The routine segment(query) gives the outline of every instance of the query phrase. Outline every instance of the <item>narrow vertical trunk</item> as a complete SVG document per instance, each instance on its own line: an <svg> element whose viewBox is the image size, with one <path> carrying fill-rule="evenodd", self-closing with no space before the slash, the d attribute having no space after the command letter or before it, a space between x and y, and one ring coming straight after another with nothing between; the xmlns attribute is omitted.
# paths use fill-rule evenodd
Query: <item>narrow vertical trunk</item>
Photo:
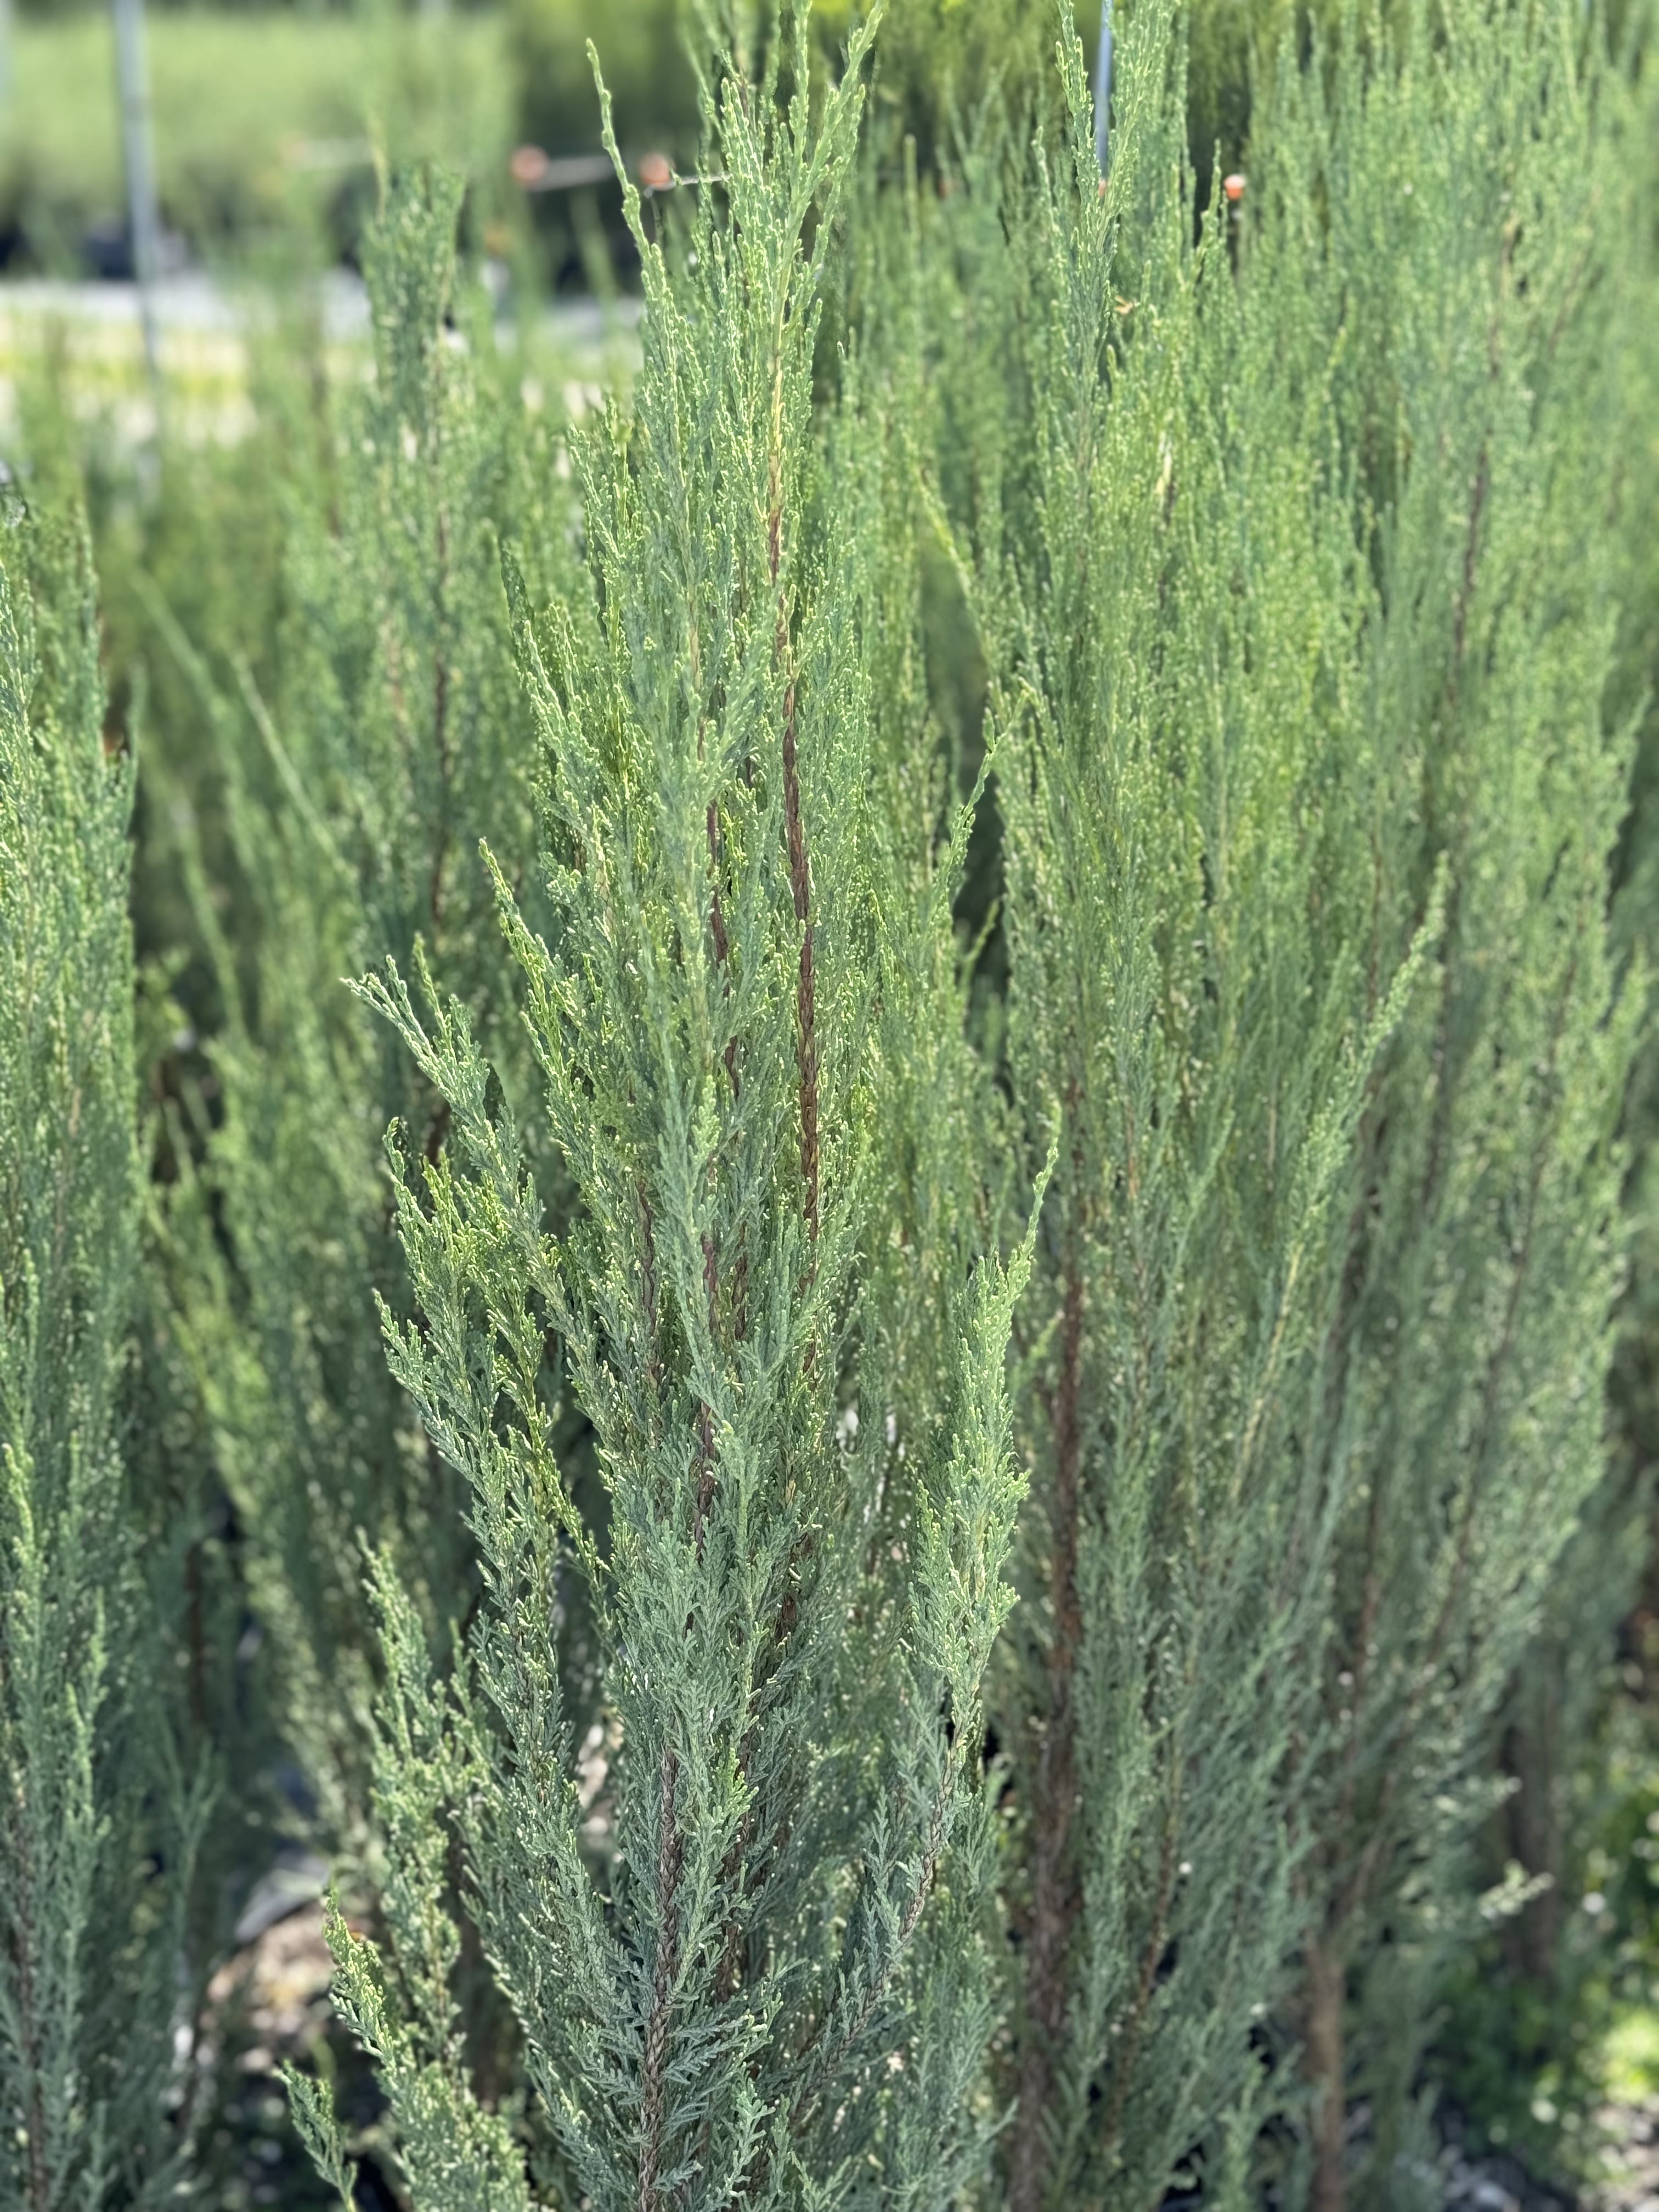
<svg viewBox="0 0 1659 2212"><path fill-rule="evenodd" d="M1346 2116L1344 2021L1346 1971L1340 1954L1331 1942L1310 1936L1305 1951L1307 2005L1304 2067L1315 2090L1313 2130L1314 2164L1310 2199L1311 2212L1345 2212L1346 2176L1344 2158Z"/></svg>
<svg viewBox="0 0 1659 2212"><path fill-rule="evenodd" d="M1503 1825L1507 1858L1519 1864L1529 1877L1547 1876L1547 1886L1502 1926L1500 1941L1510 1971L1549 1990L1556 1984L1559 1965L1565 1844L1555 1786L1560 1774L1561 1752L1548 1674L1528 1697L1525 1685L1511 1693L1517 1715L1505 1732L1501 1769L1514 1780L1515 1790L1506 1806ZM1553 1654L1544 1666L1552 1668L1565 1662Z"/></svg>

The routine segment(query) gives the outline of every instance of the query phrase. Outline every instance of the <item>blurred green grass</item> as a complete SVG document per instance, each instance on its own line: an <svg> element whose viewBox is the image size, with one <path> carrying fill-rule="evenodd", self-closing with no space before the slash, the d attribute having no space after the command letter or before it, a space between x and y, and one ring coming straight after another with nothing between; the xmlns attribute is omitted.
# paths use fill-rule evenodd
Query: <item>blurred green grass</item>
<svg viewBox="0 0 1659 2212"><path fill-rule="evenodd" d="M152 11L148 31L158 179L164 218L199 253L317 242L338 249L356 231L356 209L373 191L366 140L374 132L393 159L438 155L501 193L517 118L518 91L501 15L456 15L434 20L380 14L217 13ZM101 225L118 228L125 209L110 19L102 11L18 22L13 36L13 86L0 123L0 229L17 260L65 272L77 263L86 235Z"/></svg>

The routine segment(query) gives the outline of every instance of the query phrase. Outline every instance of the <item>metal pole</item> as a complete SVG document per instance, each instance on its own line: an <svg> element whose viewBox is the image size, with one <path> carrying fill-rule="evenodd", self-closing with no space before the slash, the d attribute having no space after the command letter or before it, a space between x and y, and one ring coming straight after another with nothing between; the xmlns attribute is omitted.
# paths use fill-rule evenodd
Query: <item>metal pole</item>
<svg viewBox="0 0 1659 2212"><path fill-rule="evenodd" d="M1109 121L1113 61L1113 0L1102 0L1102 20L1094 88L1097 155L1102 175L1107 171L1109 154Z"/></svg>
<svg viewBox="0 0 1659 2212"><path fill-rule="evenodd" d="M151 112L142 0L112 0L116 41L117 71L130 222L144 352L152 382L159 383L159 351L153 290L159 272L160 222L155 180Z"/></svg>

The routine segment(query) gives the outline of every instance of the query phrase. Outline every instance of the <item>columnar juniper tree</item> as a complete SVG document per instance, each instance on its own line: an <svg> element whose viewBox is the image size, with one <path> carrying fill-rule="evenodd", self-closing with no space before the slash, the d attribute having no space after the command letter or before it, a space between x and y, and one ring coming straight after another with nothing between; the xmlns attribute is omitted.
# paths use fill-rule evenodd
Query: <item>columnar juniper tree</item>
<svg viewBox="0 0 1659 2212"><path fill-rule="evenodd" d="M934 511L962 536L962 577L992 672L988 716L1005 831L1008 1075L1018 1137L1058 1152L1034 1289L1020 1316L1020 1433L1036 1475L1022 1557L1030 1599L1015 1619L993 1710L1011 1756L1020 1845L1009 1899L1022 1986L1004 2172L1010 2205L1155 2204L1184 2154L1203 2157L1212 2192L1237 2184L1261 2086L1249 2025L1275 1996L1297 1923L1295 1800L1310 1723L1328 1522L1304 1437L1328 1315L1343 1178L1369 1067L1411 993L1409 946L1395 949L1368 1006L1358 945L1368 895L1355 864L1364 836L1330 765L1343 743L1362 569L1345 508L1328 488L1328 391L1281 369L1271 331L1243 317L1218 226L1194 247L1182 149L1183 82L1170 9L1145 8L1124 40L1111 174L1102 190L1080 50L1061 46L1071 132L1054 176L1000 173L1001 149L971 160L924 257L944 280L915 327L933 354Z"/></svg>
<svg viewBox="0 0 1659 2212"><path fill-rule="evenodd" d="M891 1356L902 1336L866 1290L863 1252L888 1231L870 1166L916 994L951 971L950 869L919 887L874 810L856 517L813 465L810 399L817 288L857 126L866 31L816 122L808 114L804 10L785 33L796 93L779 106L777 49L756 78L727 58L706 102L707 144L723 190L699 201L680 288L627 201L646 270L645 360L633 413L613 409L575 441L595 605L535 612L508 561L520 666L543 732L548 934L534 936L497 866L503 926L526 985L549 1130L576 1194L568 1233L548 1236L511 1105L454 1001L421 1010L395 968L366 988L451 1107L450 1148L423 1164L397 1143L399 1223L422 1318L388 1325L392 1363L470 1487L486 1595L447 1694L391 1567L377 1578L389 1659L378 1782L388 1834L387 1942L375 1950L335 1922L340 2001L380 2066L416 2205L588 2203L599 2208L952 2202L981 2167L991 2120L978 2088L991 2018L980 1920L992 1844L981 1778L981 1672L1007 1602L999 1573L1017 1503L1002 1375L1010 1310L1025 1263L942 1270L954 1326L945 1369ZM521 2025L533 2179L508 2118L474 2097L448 1984L459 1937L447 1901L445 1820L465 1838L470 1911ZM580 1588L602 1621L611 1757L590 1824L557 1680L560 1623ZM573 1507L538 1376L549 1328L596 1438L611 1512L603 1550ZM315 2091L295 2085L325 2166L349 2187Z"/></svg>
<svg viewBox="0 0 1659 2212"><path fill-rule="evenodd" d="M1316 2083L1315 2187L1332 2203L1346 2090L1373 2087L1386 2165L1420 2047L1434 1922L1455 1923L1500 1693L1578 1506L1595 1483L1614 1249L1611 1138L1632 1020L1613 1009L1604 912L1625 761L1601 728L1609 617L1604 535L1618 342L1618 86L1578 56L1575 12L1492 9L1431 34L1425 13L1285 76L1257 124L1252 228L1191 247L1167 20L1143 9L1123 52L1111 175L1093 170L1079 56L1064 48L1075 140L1057 185L1013 185L994 138L919 232L907 280L923 297L899 401L927 413L933 513L954 535L985 653L1005 849L1008 1080L1036 1149L1059 1143L1021 1374L1034 1483L1029 1590L1009 1639L1021 1666L995 1699L1025 1826L1010 1901L1025 1990L1006 2170L1014 2203L1152 2202L1255 2073L1243 2023L1273 2000L1285 1948L1312 1923L1296 2022ZM1368 2073L1351 2080L1342 2056L1345 1968L1376 1956ZM862 321L901 353L903 322L877 282Z"/></svg>
<svg viewBox="0 0 1659 2212"><path fill-rule="evenodd" d="M456 278L457 182L415 175L391 189L365 255L374 344L373 380L325 400L330 455L319 479L301 467L287 496L286 621L274 652L276 690L263 698L245 665L228 697L157 605L175 652L191 665L217 731L230 881L213 882L204 842L184 841L197 925L211 958L225 1023L208 1049L221 1097L203 1168L170 1194L177 1327L198 1381L214 1455L245 1528L252 1597L269 1639L283 1721L337 1835L364 1816L374 1636L361 1596L362 1538L395 1547L434 1620L466 1605L471 1572L459 1490L386 1366L374 1299L407 1304L379 1136L395 1112L417 1150L436 1156L449 1113L389 1035L365 1027L340 980L384 952L406 960L416 939L495 1040L501 1007L495 928L475 848L484 833L516 878L532 854L531 722L517 689L499 583L495 533L511 526L536 574L564 559L565 506L545 444L505 391L486 315Z"/></svg>
<svg viewBox="0 0 1659 2212"><path fill-rule="evenodd" d="M1342 2202L1346 2094L1369 2091L1376 2122L1376 2191L1390 2187L1436 1967L1469 1906L1467 1843L1492 1794L1494 1714L1577 1518L1600 1480L1610 1305L1620 1266L1618 1124L1639 994L1615 991L1607 926L1611 851L1626 803L1629 746L1607 733L1605 705L1614 625L1609 528L1623 346L1621 88L1566 3L1530 10L1406 9L1367 52L1350 17L1329 69L1283 70L1261 129L1242 295L1287 351L1329 362L1344 470L1374 581L1349 702L1347 743L1366 802L1367 964L1387 969L1443 877L1447 910L1429 990L1417 995L1370 1091L1347 1186L1344 1259L1317 1419L1309 1431L1340 1510L1322 1753L1310 1805L1318 1841L1301 1875L1310 1911L1302 2020L1317 2099L1312 2193L1322 2212ZM1344 2051L1350 1999L1364 2032Z"/></svg>
<svg viewBox="0 0 1659 2212"><path fill-rule="evenodd" d="M141 1195L132 1048L132 960L127 910L131 757L107 757L88 549L78 528L22 521L9 513L0 581L0 2199L33 2212L161 2203L178 2181L182 2141L169 2112L191 1863L207 1808L176 1732L168 1600L142 1568L141 1523L119 1452L119 1399L131 1322Z"/></svg>
<svg viewBox="0 0 1659 2212"><path fill-rule="evenodd" d="M1603 1846L1613 1793L1626 1785L1607 1726L1621 1703L1614 1668L1620 1626L1639 1610L1652 1611L1656 1457L1653 1386L1656 1349L1654 1255L1656 1062L1650 1024L1630 1085L1625 1119L1631 1264L1611 1395L1613 1431L1606 1476L1553 1577L1540 1638L1525 1656L1504 1721L1503 1770L1517 1785L1493 1826L1507 1856L1544 1886L1501 1936L1506 1973L1492 1975L1488 1947L1468 1963L1465 2005L1448 2034L1481 2045L1471 2058L1490 2075L1582 2057L1596 2031L1585 2007L1587 1978L1600 1975L1624 1933L1613 1913L1591 1925L1575 1908L1588 1888L1588 1854ZM1650 177L1642 160L1642 137L1654 146L1655 88L1650 74L1642 88L1646 116L1632 134L1633 198L1617 268L1630 337L1623 348L1624 408L1612 436L1619 465L1611 489L1620 634L1608 712L1638 716L1630 807L1620 836L1615 915L1622 945L1639 954L1651 989L1656 883L1655 784L1659 619L1659 364L1638 337L1659 315Z"/></svg>

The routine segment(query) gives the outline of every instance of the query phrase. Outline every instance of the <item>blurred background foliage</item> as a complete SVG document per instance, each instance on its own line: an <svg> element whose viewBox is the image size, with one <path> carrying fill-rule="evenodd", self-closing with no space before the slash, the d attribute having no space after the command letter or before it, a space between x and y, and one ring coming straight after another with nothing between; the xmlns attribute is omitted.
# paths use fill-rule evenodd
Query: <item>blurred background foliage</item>
<svg viewBox="0 0 1659 2212"><path fill-rule="evenodd" d="M336 252L352 246L373 201L371 132L396 155L429 154L453 162L480 182L503 185L517 103L503 18L495 15L410 21L384 12L153 10L148 40L160 196L165 222L196 255L258 257L325 238ZM0 130L0 246L9 262L60 273L119 258L124 202L111 22L107 10L76 9L22 15L13 28L10 82Z"/></svg>
<svg viewBox="0 0 1659 2212"><path fill-rule="evenodd" d="M376 0L334 8L233 4L151 8L149 56L161 198L165 222L194 256L246 260L306 250L351 256L373 197L372 143L378 141L394 159L434 155L465 170L473 219L504 252L511 223L531 215L507 167L514 144L529 142L559 157L598 150L600 118L586 42L597 43L625 157L659 149L689 166L696 149L696 83L675 0L520 0L414 14ZM122 266L123 194L110 19L105 9L65 0L18 8L0 107L0 263L11 273ZM1027 0L893 0L879 49L873 114L895 163L902 135L915 135L923 170L996 83L1017 103L1031 99L1054 46L1048 10ZM1200 179L1207 181L1214 148L1231 162L1246 143L1253 59L1296 26L1296 0L1200 0L1191 14L1190 135ZM534 227L573 283L585 276L565 197L550 195L534 211ZM821 0L814 10L823 53L839 51L863 0ZM1100 14L1091 0L1078 0L1075 19L1092 65Z"/></svg>

